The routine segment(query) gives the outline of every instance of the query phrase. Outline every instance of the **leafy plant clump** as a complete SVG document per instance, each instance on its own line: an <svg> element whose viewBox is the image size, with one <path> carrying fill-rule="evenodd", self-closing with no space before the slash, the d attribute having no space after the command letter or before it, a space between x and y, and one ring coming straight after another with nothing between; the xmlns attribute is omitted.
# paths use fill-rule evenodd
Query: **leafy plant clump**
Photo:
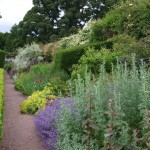
<svg viewBox="0 0 150 150"><path fill-rule="evenodd" d="M47 86L41 91L36 91L30 96L25 100L22 102L21 107L21 109L20 107L22 113L27 113L34 114L38 112L39 110L44 109L45 109L45 105L48 103L49 103L55 99L57 97L55 96L54 96L51 88Z"/></svg>
<svg viewBox="0 0 150 150"><path fill-rule="evenodd" d="M31 61L36 57L37 57L39 61L42 60L41 54L42 56L42 51L39 46L38 44L34 43L30 45L25 45L25 47L21 48L18 49L18 53L15 59L14 64L15 68L18 70L22 68L26 68L30 62Z"/></svg>
<svg viewBox="0 0 150 150"><path fill-rule="evenodd" d="M100 71L100 65L104 63L106 71L110 73L112 68L112 64L114 64L114 66L117 62L117 58L121 57L123 53L120 51L119 50L113 51L111 49L103 48L99 49L101 50L97 50L94 48L88 48L85 52L85 54L81 56L81 57L78 62L78 64L73 65L71 77L73 79L77 78L77 75L80 74L80 76L84 77L85 73L86 70L91 71L93 74L98 75Z"/></svg>
<svg viewBox="0 0 150 150"><path fill-rule="evenodd" d="M65 92L65 88L62 87L66 87L65 82L70 77L64 71L58 70L60 71L55 70L53 63L50 64L46 63L44 64L39 64L32 66L29 72L28 73L24 73L20 74L18 78L15 82L15 88L20 91L26 94L26 95L30 95L34 92L38 90L42 90L48 83L50 83L54 84L54 81L56 84L54 85L51 86L57 86L58 88L56 91L58 92L54 93L58 95L60 89L61 92L61 90ZM57 81L61 83L61 85L59 87L56 85L58 85L57 82L55 82L56 78L59 80Z"/></svg>

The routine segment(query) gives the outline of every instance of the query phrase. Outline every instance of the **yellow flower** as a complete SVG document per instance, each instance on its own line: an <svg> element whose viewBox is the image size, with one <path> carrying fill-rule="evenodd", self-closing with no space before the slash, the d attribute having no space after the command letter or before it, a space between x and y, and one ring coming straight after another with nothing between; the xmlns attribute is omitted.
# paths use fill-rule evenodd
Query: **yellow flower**
<svg viewBox="0 0 150 150"><path fill-rule="evenodd" d="M40 109L45 109L45 105L50 101L48 100L52 100L56 98L56 96L52 95L51 88L47 87L46 87L41 91L36 91L24 101L22 102L21 107L21 111L22 113L26 113L37 114Z"/></svg>

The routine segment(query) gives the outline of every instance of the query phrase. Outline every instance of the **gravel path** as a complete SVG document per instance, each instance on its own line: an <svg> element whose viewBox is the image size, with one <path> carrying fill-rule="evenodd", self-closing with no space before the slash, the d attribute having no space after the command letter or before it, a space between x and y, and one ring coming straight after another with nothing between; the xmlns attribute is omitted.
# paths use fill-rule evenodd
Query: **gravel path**
<svg viewBox="0 0 150 150"><path fill-rule="evenodd" d="M2 148L0 148L0 149L5 150L44 150L44 147L41 139L37 135L36 129L34 125L34 116L30 115L24 115L20 113L20 107L19 109L21 102L27 97L20 93L16 91L15 91L13 83L13 81L12 81L7 73L5 73L5 98L4 115L4 122L3 133Z"/></svg>

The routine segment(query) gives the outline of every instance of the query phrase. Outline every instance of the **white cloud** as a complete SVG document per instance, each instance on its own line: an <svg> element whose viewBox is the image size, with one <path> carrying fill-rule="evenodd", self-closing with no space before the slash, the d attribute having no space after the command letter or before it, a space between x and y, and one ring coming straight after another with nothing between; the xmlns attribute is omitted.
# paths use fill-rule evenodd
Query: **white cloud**
<svg viewBox="0 0 150 150"><path fill-rule="evenodd" d="M32 4L32 0L0 0L0 12L2 16L2 18L0 20L0 32L4 32L9 31L12 26L16 23L16 24L20 22L23 18L24 16L27 12L27 11L31 9L33 5Z"/></svg>

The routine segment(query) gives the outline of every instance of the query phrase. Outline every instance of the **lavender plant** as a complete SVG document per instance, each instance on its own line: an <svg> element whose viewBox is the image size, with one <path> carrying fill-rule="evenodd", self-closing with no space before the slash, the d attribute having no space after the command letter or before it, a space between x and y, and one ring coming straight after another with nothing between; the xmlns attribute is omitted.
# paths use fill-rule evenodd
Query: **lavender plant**
<svg viewBox="0 0 150 150"><path fill-rule="evenodd" d="M56 99L50 104L46 106L46 109L40 112L39 113L36 118L35 120L35 124L38 132L41 137L42 137L45 144L46 149L51 150L56 150L57 148L57 144L59 133L59 129L57 123L59 121L63 122L63 120L61 118L61 114L62 106L66 107L69 110L74 108L72 102L70 101L72 100L67 98L65 99Z"/></svg>

